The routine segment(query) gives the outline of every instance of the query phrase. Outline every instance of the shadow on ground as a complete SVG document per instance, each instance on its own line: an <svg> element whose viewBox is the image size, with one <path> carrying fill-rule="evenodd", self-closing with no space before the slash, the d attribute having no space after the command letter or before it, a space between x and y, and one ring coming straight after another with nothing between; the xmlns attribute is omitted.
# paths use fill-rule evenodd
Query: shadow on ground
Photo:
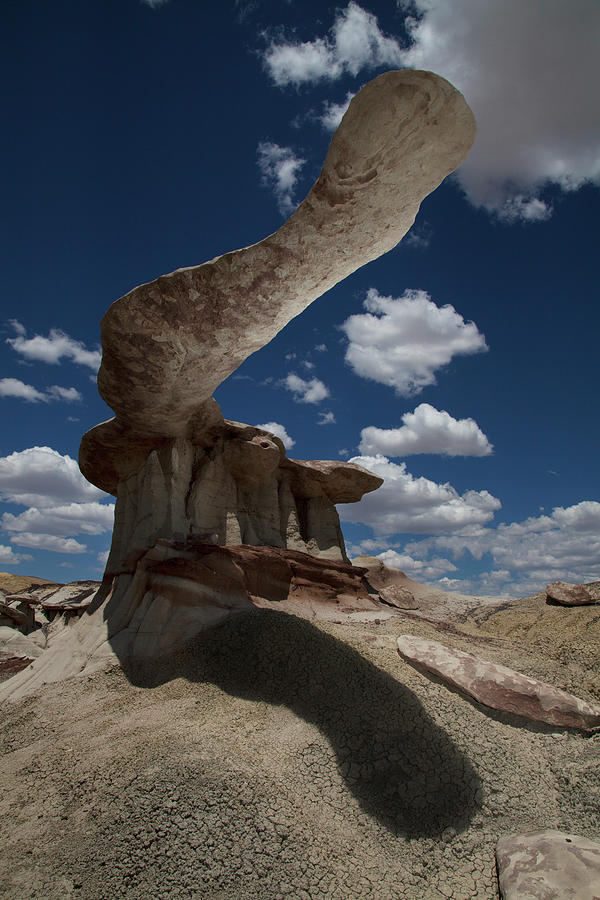
<svg viewBox="0 0 600 900"><path fill-rule="evenodd" d="M152 687L180 676L197 683L213 683L235 697L287 706L302 719L316 726L331 744L345 783L364 811L394 833L412 837L438 836L445 828L465 829L479 805L480 781L469 759L453 744L444 730L435 724L413 693L345 644L297 617L269 610L258 610L234 616L222 625L198 637L183 650L166 659L143 665L123 662L126 674L137 686Z"/></svg>

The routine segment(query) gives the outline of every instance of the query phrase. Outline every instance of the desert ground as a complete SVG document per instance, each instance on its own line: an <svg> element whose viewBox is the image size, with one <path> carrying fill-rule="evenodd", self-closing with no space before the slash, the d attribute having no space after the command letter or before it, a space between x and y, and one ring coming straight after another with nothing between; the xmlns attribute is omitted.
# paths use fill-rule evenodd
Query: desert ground
<svg viewBox="0 0 600 900"><path fill-rule="evenodd" d="M500 836L548 826L600 839L600 733L582 734L491 711L416 670L399 656L394 642L401 633L430 638L504 664L594 702L600 699L600 607L566 608L548 605L542 592L522 600L499 602L447 598L435 609L401 612L386 620L316 621L268 609L243 613L195 639L176 655L142 666L119 667L43 686L35 695L2 705L1 892L5 898L42 900L126 898L410 898L414 900L484 900L499 897L494 848ZM590 588L600 598L600 582Z"/></svg>

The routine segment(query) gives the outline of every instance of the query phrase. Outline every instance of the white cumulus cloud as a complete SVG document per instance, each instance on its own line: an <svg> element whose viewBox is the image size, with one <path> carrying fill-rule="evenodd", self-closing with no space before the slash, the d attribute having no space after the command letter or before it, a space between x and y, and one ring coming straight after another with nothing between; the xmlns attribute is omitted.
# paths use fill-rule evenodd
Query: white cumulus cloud
<svg viewBox="0 0 600 900"><path fill-rule="evenodd" d="M330 101L325 101L322 114L318 118L324 129L332 132L336 130L340 123L349 105L355 94L349 91L346 96L345 100L337 103Z"/></svg>
<svg viewBox="0 0 600 900"><path fill-rule="evenodd" d="M432 70L448 78L465 96L475 114L478 132L474 147L457 175L470 200L509 219L540 220L551 214L547 204L536 195L549 181L568 191L576 189L588 180L600 184L600 117L598 113L598 48L600 44L600 4L591 0L503 0L499 3L479 0L416 0L402 5L416 14L409 23L413 45L401 53L401 66Z"/></svg>
<svg viewBox="0 0 600 900"><path fill-rule="evenodd" d="M26 506L41 508L53 507L73 502L89 502L107 498L107 494L87 482L81 473L75 460L49 447L34 447L21 451L17 451L5 457L0 458L0 500Z"/></svg>
<svg viewBox="0 0 600 900"><path fill-rule="evenodd" d="M11 542L17 545L38 550L45 550L62 553L75 554L83 553L87 552L87 546L71 538L60 537L48 534L30 533L23 532L11 538Z"/></svg>
<svg viewBox="0 0 600 900"><path fill-rule="evenodd" d="M96 535L112 530L114 515L114 504L102 504L98 502L89 502L77 503L73 502L59 506L41 508L31 507L19 515L4 512L1 522L2 529L8 532L24 532L67 536L80 533Z"/></svg>
<svg viewBox="0 0 600 900"><path fill-rule="evenodd" d="M345 521L362 523L371 527L376 535L392 535L397 533L436 534L461 530L470 525L483 525L492 519L495 511L501 508L501 502L487 491L467 491L461 495L449 484L439 484L423 477L415 477L407 471L405 463L398 465L381 455L352 457L349 461L360 465L384 479L383 485L377 490L364 496L361 502L340 507L340 517Z"/></svg>
<svg viewBox="0 0 600 900"><path fill-rule="evenodd" d="M0 565L17 565L33 559L30 554L16 554L12 547L0 544Z"/></svg>
<svg viewBox="0 0 600 900"><path fill-rule="evenodd" d="M414 559L405 552L399 553L391 548L376 555L389 567L399 569L415 581L428 582L440 578L444 573L457 571L457 567L448 559L437 557L426 560Z"/></svg>
<svg viewBox="0 0 600 900"><path fill-rule="evenodd" d="M262 183L273 190L277 201L279 211L284 215L290 215L296 205L293 196L296 186L299 172L306 161L296 155L291 147L283 147L273 142L261 142L258 147L258 164L262 177Z"/></svg>
<svg viewBox="0 0 600 900"><path fill-rule="evenodd" d="M317 378L312 378L309 380L305 380L293 373L289 373L283 382L284 386L293 393L294 400L297 402L308 403L318 403L329 396L329 390L323 382Z"/></svg>
<svg viewBox="0 0 600 900"><path fill-rule="evenodd" d="M494 564L494 569L469 582L461 583L460 590L474 589L483 592L492 589L494 582L503 582L503 591L515 597L540 590L550 581L559 580L576 583L600 580L600 501L583 501L570 507L555 507L550 515L531 517L521 522L503 523L494 528L486 527L473 527L458 533L442 535L408 543L403 550L414 557L427 560L429 554L445 550L458 560L468 552L479 561L488 553Z"/></svg>
<svg viewBox="0 0 600 900"><path fill-rule="evenodd" d="M57 385L53 385L47 388L42 392L31 385L25 383L18 379L12 378L4 378L0 380L0 397L6 397L22 399L28 402L47 402L55 400L67 402L73 402L80 401L82 397L81 393L74 387L65 388Z"/></svg>
<svg viewBox="0 0 600 900"><path fill-rule="evenodd" d="M72 387L67 388L55 385L53 385L46 389L48 394L51 399L61 400L67 402L76 402L81 401L82 397L81 393L76 388Z"/></svg>
<svg viewBox="0 0 600 900"><path fill-rule="evenodd" d="M21 327L16 329L18 333L16 337L6 339L8 344L12 346L15 351L29 361L39 361L51 364L58 364L65 359L92 369L95 373L100 365L101 357L101 350L90 350L80 341L74 339L64 332L58 329L51 329L48 336L36 335L31 338L27 338L21 325L17 323Z"/></svg>
<svg viewBox="0 0 600 900"><path fill-rule="evenodd" d="M49 397L31 385L27 384L16 378L2 378L0 381L0 397L4 397L20 399L30 402L47 402Z"/></svg>
<svg viewBox="0 0 600 900"><path fill-rule="evenodd" d="M319 412L319 420L317 421L317 425L321 425L336 424L336 419L334 414L331 410L326 412Z"/></svg>
<svg viewBox="0 0 600 900"><path fill-rule="evenodd" d="M450 362L454 356L478 353L487 350L485 339L473 322L466 322L451 304L439 308L424 291L407 290L401 298L383 297L374 289L370 289L364 302L367 313L350 316L341 326L349 341L345 357L346 361L357 375L394 387L398 395L407 397L420 393L425 387L436 383L435 372Z"/></svg>
<svg viewBox="0 0 600 900"><path fill-rule="evenodd" d="M369 455L381 454L386 456L401 457L417 454L440 454L450 456L485 456L493 453L493 448L488 439L472 418L456 420L448 412L439 410L427 403L421 403L412 413L408 412L402 416L403 425L395 429L383 429L371 425L361 430L360 454Z"/></svg>
<svg viewBox="0 0 600 900"><path fill-rule="evenodd" d="M281 440L287 450L291 449L295 444L295 440L288 434L284 425L276 422L269 422L255 426L273 434Z"/></svg>
<svg viewBox="0 0 600 900"><path fill-rule="evenodd" d="M297 85L325 80L334 80L346 74L356 75L361 70L385 66L389 68L401 65L402 51L395 38L387 36L380 30L376 16L364 9L358 3L350 2L345 10L338 10L332 27L327 35L302 43L272 41L266 49L263 58L266 69L274 83L280 86L291 84Z"/></svg>

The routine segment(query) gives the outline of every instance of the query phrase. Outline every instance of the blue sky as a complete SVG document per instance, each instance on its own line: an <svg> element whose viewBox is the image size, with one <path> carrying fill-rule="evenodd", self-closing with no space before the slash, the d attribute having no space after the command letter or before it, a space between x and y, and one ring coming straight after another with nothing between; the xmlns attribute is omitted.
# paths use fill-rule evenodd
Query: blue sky
<svg viewBox="0 0 600 900"><path fill-rule="evenodd" d="M295 458L355 459L386 478L381 490L339 510L350 554L374 553L418 580L476 594L523 595L553 580L600 580L600 495L598 475L598 335L600 331L597 267L600 167L600 126L597 51L600 41L600 5L594 0L418 0L414 3L230 2L204 4L196 0L59 0L51 4L11 0L2 5L4 83L11 87L5 104L3 278L0 329L0 568L65 581L99 576L110 539L111 499L83 480L75 463L82 432L112 414L96 392L99 322L110 303L138 284L258 240L277 229L310 189L322 166L331 134L350 96L382 70L401 67L429 68L449 78L465 95L478 119L478 137L467 163L424 202L414 228L398 247L331 290L230 377L215 394L226 417L255 424L273 423Z"/></svg>

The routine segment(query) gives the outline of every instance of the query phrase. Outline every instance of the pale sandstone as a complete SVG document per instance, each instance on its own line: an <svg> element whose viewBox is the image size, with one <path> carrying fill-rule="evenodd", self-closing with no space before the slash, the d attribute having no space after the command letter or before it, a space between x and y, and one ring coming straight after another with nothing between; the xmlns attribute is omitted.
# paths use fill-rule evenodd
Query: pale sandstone
<svg viewBox="0 0 600 900"><path fill-rule="evenodd" d="M569 900L598 900L600 896L600 843L581 836L548 829L503 837L498 842L496 852L500 890L503 900Z"/></svg>
<svg viewBox="0 0 600 900"><path fill-rule="evenodd" d="M474 139L474 118L462 95L445 80L431 72L391 71L374 79L355 96L332 140L320 177L300 207L276 233L249 247L226 254L201 265L180 269L135 289L112 305L102 321L103 358L99 374L99 390L116 414L116 420L96 427L83 438L80 463L86 478L106 489L107 459L96 456L99 447L117 469L124 442L146 452L166 437L189 436L205 427L207 401L220 383L254 352L269 342L284 326L323 293L364 264L393 248L411 227L423 199L464 160Z"/></svg>
<svg viewBox="0 0 600 900"><path fill-rule="evenodd" d="M42 652L42 648L28 636L25 635L11 627L4 626L0 626L0 660L23 659L32 660L38 657Z"/></svg>
<svg viewBox="0 0 600 900"><path fill-rule="evenodd" d="M223 380L319 296L361 266L394 247L412 225L422 200L464 160L475 136L474 118L463 97L445 79L428 72L400 71L379 76L357 93L333 138L319 179L297 211L276 233L255 244L197 266L181 269L135 289L112 305L102 321L103 358L98 380L100 393L117 415L83 435L79 459L81 471L92 483L117 496L113 541L102 587L80 623L56 637L56 649L16 683L14 692L29 692L41 679L52 680L128 654L159 655L256 600L272 602L244 586L244 576L261 583L249 554L236 563L223 549L212 551L216 568L198 578L181 575L188 565L199 571L194 549L207 538L209 546L243 544L308 555L290 580L261 572L271 591L289 582L296 607L306 602L313 613L323 595L339 609L338 594L353 609L344 587L363 574L346 565L346 576L329 582L314 561L348 563L335 503L353 502L380 485L379 478L353 464L319 460L308 463L287 459L281 441L264 430L225 420L211 395ZM365 583L359 612L376 616L384 607ZM391 615L390 606L408 602L407 594L390 590L385 615ZM69 649L68 672L55 658Z"/></svg>
<svg viewBox="0 0 600 900"><path fill-rule="evenodd" d="M463 97L445 80L429 72L395 71L377 77L355 96L332 140L321 175L303 203L279 231L259 243L196 266L178 270L135 289L112 305L102 321L103 357L98 379L100 393L116 413L115 419L94 427L82 440L79 459L82 472L92 483L117 496L113 540L104 580L135 571L138 561L159 539L185 541L196 535L214 534L216 543L280 547L348 562L335 503L355 502L382 481L354 464L319 460L308 462L287 459L282 441L264 430L225 420L211 394L246 358L269 341L316 298L359 267L395 246L412 224L422 200L465 158L475 136L474 118ZM396 590L389 599L407 602Z"/></svg>
<svg viewBox="0 0 600 900"><path fill-rule="evenodd" d="M140 557L160 539L184 541L194 536L213 535L210 541L221 545L246 544L284 548L347 562L344 544L335 503L356 501L367 491L375 490L383 482L380 478L354 464L339 462L303 462L287 459L283 445L279 439L264 430L223 420L221 427L214 432L211 445L200 446L182 438L174 439L151 452L140 470L119 482L112 545L105 578L133 571Z"/></svg>
<svg viewBox="0 0 600 900"><path fill-rule="evenodd" d="M600 726L600 706L590 704L569 693L509 668L439 643L404 634L397 639L398 651L404 659L472 697L480 703L490 708L559 726L589 731Z"/></svg>

